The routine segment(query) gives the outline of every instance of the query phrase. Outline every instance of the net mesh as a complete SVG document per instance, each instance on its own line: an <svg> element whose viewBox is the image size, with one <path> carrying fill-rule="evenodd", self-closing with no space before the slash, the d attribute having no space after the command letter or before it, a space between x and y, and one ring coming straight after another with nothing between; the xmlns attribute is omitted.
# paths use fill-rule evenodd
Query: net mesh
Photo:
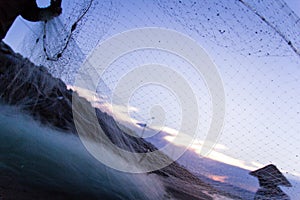
<svg viewBox="0 0 300 200"><path fill-rule="evenodd" d="M273 162L290 180L293 187L285 190L289 196L297 198L297 192L300 186L299 156L300 127L299 123L300 105L298 98L300 94L299 84L300 66L300 45L299 41L300 19L282 0L275 1L233 0L221 2L217 0L185 1L176 0L140 1L94 0L74 1L64 0L63 16L48 22L30 25L31 30L26 37L22 53L38 64L47 66L52 74L63 79L66 83L72 85L78 69L95 47L110 36L133 28L156 27L171 29L188 35L204 48L217 66L223 81L226 95L226 116L222 133L215 148L207 157L211 159L249 170L256 169ZM180 74L188 81L197 97L199 112L199 121L196 140L190 151L197 154L207 134L212 115L211 97L205 82L184 59L174 54L156 49L144 49L121 56L106 69L98 86L98 91L103 98L101 104L109 105L121 77L144 64L155 63L167 66ZM158 85L146 85L136 91L129 102L130 106L130 119L126 123L143 123L148 125L136 130L151 135L152 128L159 124L154 120L164 115L164 125L171 132L179 129L181 119L180 104L173 93L166 88ZM191 170L211 178L211 174L215 173L217 182L223 182L255 192L258 183L247 177L239 179L233 177L235 173L224 170L222 174L210 170L203 162L191 166L191 160L181 159L182 164ZM173 140L169 134L163 137L159 135L148 139L160 147ZM127 105L119 105L120 113L127 113ZM151 110L155 105L160 105L161 109ZM143 38L135 38L140 41L147 40L147 35ZM173 74L160 74L172 78Z"/></svg>
<svg viewBox="0 0 300 200"><path fill-rule="evenodd" d="M118 14L118 5L110 1L104 0L105 1L86 0L82 1L63 1L63 16L52 20L48 22L42 22L30 25L31 34L25 38L30 45L22 46L25 55L35 61L36 64L49 67L50 72L61 77L68 83L72 83L74 75L86 56L98 43L112 25ZM89 42L85 42L88 37ZM72 67L66 67L64 66L74 66ZM97 14L97 20L95 17Z"/></svg>

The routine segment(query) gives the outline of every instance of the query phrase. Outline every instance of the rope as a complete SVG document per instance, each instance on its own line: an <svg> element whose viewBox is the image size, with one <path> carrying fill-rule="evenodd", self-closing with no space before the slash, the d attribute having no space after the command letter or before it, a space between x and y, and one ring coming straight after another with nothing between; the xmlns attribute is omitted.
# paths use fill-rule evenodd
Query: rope
<svg viewBox="0 0 300 200"><path fill-rule="evenodd" d="M47 53L46 40L46 31L47 21L44 22L44 26L43 41L43 50L45 54L47 60L54 61L58 61L62 56L62 55L67 48L72 37L74 31L76 30L77 26L77 25L87 13L90 9L94 0L90 0L90 2L86 9L84 11L79 17L73 24L71 27L70 32L65 40L66 42L62 49L54 54L53 56L49 55L48 51Z"/></svg>

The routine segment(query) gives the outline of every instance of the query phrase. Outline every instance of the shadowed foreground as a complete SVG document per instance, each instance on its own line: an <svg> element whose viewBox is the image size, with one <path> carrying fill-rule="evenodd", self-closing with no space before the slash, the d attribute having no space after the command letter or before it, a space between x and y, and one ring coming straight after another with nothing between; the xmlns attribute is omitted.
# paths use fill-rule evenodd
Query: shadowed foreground
<svg viewBox="0 0 300 200"><path fill-rule="evenodd" d="M84 108L85 112L91 112L96 111L98 121L105 133L112 142L119 147L131 152L145 153L149 151L155 151L156 149L153 145L140 138L133 137L123 132L117 125L112 117L98 109L93 108L89 102L79 96L71 90L68 90L65 84L59 79L55 78L42 66L38 67L26 59L10 50L8 46L1 44L0 57L0 91L1 101L5 104L16 106L22 111L47 127L54 129L77 138L77 134L73 119L72 104L72 95L79 100ZM148 177L155 176L161 182L163 189L166 193L161 199L175 198L176 199L200 199L207 200L212 199L214 195L225 196L234 199L241 199L241 198L219 191L210 185L202 181L198 178L175 162L160 170L147 174L135 175ZM30 179L25 180L19 175L18 170L3 169L0 165L0 197L4 199L80 199L85 198L96 199L102 198L105 196L97 196L97 194L110 194L106 192L94 194L83 191L75 195L71 193L77 190L76 186L71 187L71 191L65 190L60 190L61 186L51 188L51 185L46 186L42 184L32 183ZM170 159L161 152L161 158L156 158L158 163L160 159ZM1 150L0 154L3 156L7 153ZM84 119L84 113L80 113ZM106 195L105 199L111 198ZM91 134L86 137L93 137Z"/></svg>

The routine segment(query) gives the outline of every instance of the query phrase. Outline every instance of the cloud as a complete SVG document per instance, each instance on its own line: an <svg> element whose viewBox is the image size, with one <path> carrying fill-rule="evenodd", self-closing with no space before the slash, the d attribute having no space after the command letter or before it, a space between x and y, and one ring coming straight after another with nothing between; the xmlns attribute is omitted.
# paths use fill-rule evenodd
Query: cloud
<svg viewBox="0 0 300 200"><path fill-rule="evenodd" d="M129 112L139 112L138 108L134 107L130 107L121 105L113 105L108 102L108 98L105 96L100 96L94 92L89 90L68 85L68 89L71 89L75 91L82 97L87 99L94 106L107 113L111 115L119 122L128 127L134 131L142 130L137 124L139 121L129 117ZM183 133L179 133L179 131L170 127L157 127L151 126L149 130L152 130L157 132L162 131L166 134L162 139L180 147L185 146L191 141L194 142L189 146L189 150L194 152L201 156L201 149L203 148L204 140L192 139L190 135ZM246 161L227 155L221 151L230 150L228 147L219 143L215 145L213 150L207 155L204 156L213 160L252 171L271 163L266 163L262 164L254 161ZM300 173L294 172L288 172L296 179L300 179ZM226 177L214 177L215 179L226 180ZM288 171L282 170L283 174Z"/></svg>
<svg viewBox="0 0 300 200"><path fill-rule="evenodd" d="M223 176L211 175L207 175L207 177L215 181L222 182L223 183L227 181L225 180L229 178L227 176Z"/></svg>

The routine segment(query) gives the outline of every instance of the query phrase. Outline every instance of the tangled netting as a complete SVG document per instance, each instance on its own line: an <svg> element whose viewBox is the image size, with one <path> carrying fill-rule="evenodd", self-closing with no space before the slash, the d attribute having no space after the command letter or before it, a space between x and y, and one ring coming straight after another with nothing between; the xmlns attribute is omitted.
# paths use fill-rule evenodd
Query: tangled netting
<svg viewBox="0 0 300 200"><path fill-rule="evenodd" d="M155 1L105 0L63 0L63 13L60 17L47 22L31 25L22 52L34 62L47 67L52 74L63 79L66 83L72 85L77 71L98 44L116 34L136 28L155 27L174 30L189 36L205 50L216 65L222 79L226 96L226 114L222 134L218 139L217 143L209 158L249 170L254 170L268 164L273 163L290 179L293 187L287 190L289 195L296 198L299 190L300 140L299 112L300 78L300 19L283 0L230 0L226 1L212 0L159 0ZM110 104L113 96L122 97L121 92L127 93L128 88L124 87L118 94L114 94L114 90L122 78L141 66L151 63L167 66L177 72L173 74L168 71L157 70L157 75L171 79L180 74L190 85L197 99L199 113L196 145L192 149L196 154L206 136L212 116L211 98L205 81L183 57L157 49L146 48L122 55L109 66L102 75L98 90L105 98L104 103ZM121 114L129 112L134 124L138 124L140 133L151 135L151 125L157 125L155 119L164 116L164 126L173 131L179 129L181 118L181 109L178 95L159 84L149 85L137 88L127 102L130 106L122 104L117 106ZM228 175L218 174L224 182L246 189L250 188L250 182ZM174 133L150 140L159 146L171 141ZM139 41L148 42L150 34L135 39ZM186 167L200 169L198 165L189 165L191 159L186 162ZM202 171L208 170L209 178L212 172L202 163ZM99 62L109 56L99 54ZM180 90L185 91L184 85L178 85ZM122 46L131 45L123 41ZM131 82L137 81L132 77ZM190 48L190 55L194 49ZM122 48L115 47L116 51ZM150 38L156 43L155 38ZM252 185L252 189L258 186Z"/></svg>
<svg viewBox="0 0 300 200"><path fill-rule="evenodd" d="M37 63L48 67L53 74L57 74L66 81L70 83L78 67L83 61L85 57L98 43L102 37L112 25L118 14L118 6L114 3L108 0L100 1L92 0L74 1L63 1L63 14L60 18L56 18L47 22L41 22L30 27L33 34L27 37L27 40L30 45L24 46L25 55L29 57ZM73 66L73 68L67 68L62 66ZM95 19L96 14L101 20ZM88 42L85 41L88 37Z"/></svg>
<svg viewBox="0 0 300 200"><path fill-rule="evenodd" d="M280 56L291 55L291 51L287 50L288 45L294 53L300 56L300 43L298 37L300 26L299 17L289 8L285 2L281 1L274 1L270 0L262 1L243 0L223 2L217 1L167 1L159 0L159 3L164 9L167 14L172 16L187 28L212 41L217 45L227 49L231 51L240 53L244 55L269 56L267 55ZM270 38L265 38L267 36Z"/></svg>

